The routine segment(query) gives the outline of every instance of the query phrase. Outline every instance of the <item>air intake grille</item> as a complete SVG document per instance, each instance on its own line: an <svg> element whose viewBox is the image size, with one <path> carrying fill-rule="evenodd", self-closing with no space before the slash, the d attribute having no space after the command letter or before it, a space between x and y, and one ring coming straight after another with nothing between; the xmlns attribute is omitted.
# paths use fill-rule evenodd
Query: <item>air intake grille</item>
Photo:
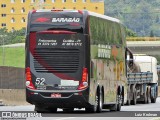
<svg viewBox="0 0 160 120"><path fill-rule="evenodd" d="M80 54L78 49L53 49L39 48L41 49L36 48L34 51L34 65L36 72L40 72L55 73L73 73L77 71L79 66L79 56Z"/></svg>

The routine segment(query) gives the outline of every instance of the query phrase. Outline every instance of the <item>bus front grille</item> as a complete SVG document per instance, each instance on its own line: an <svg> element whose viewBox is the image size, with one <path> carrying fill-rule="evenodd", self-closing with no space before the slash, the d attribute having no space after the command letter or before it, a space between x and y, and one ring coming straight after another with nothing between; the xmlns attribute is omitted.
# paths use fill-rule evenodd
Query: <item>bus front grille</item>
<svg viewBox="0 0 160 120"><path fill-rule="evenodd" d="M34 57L34 67L36 71L36 72L40 72L55 73L73 73L77 71L79 66L79 56L80 54L78 49L54 49L40 48L36 48L33 55Z"/></svg>

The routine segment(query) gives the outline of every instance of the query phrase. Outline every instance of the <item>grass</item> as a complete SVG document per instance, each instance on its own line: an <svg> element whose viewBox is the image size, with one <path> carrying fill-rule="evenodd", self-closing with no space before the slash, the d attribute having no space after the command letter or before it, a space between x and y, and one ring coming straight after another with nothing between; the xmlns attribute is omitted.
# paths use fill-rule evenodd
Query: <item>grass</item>
<svg viewBox="0 0 160 120"><path fill-rule="evenodd" d="M4 52L3 53L3 49L1 46L0 48L0 66L10 66L15 67L24 68L25 62L25 52L24 47L17 47L13 48L9 47L4 47Z"/></svg>
<svg viewBox="0 0 160 120"><path fill-rule="evenodd" d="M160 37L127 37L126 40L129 41L160 41Z"/></svg>

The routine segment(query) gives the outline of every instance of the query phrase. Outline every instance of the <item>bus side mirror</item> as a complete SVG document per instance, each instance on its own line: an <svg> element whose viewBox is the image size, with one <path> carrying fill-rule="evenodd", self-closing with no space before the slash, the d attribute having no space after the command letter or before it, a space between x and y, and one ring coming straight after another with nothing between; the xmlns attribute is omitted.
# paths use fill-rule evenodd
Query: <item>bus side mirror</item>
<svg viewBox="0 0 160 120"><path fill-rule="evenodd" d="M128 59L128 66L131 67L133 66L133 55L132 51L128 48L126 48L126 51L125 56L127 61Z"/></svg>
<svg viewBox="0 0 160 120"><path fill-rule="evenodd" d="M129 60L129 67L132 67L133 65L133 59Z"/></svg>

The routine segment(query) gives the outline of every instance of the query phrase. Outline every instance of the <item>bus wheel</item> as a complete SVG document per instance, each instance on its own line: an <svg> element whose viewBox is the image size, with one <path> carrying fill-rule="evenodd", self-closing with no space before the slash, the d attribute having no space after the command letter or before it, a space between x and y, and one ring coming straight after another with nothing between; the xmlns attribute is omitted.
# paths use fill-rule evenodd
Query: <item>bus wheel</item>
<svg viewBox="0 0 160 120"><path fill-rule="evenodd" d="M130 103L130 98L128 98L126 105L128 105L129 107Z"/></svg>
<svg viewBox="0 0 160 120"><path fill-rule="evenodd" d="M102 96L102 92L100 88L98 88L96 93L95 100L95 105L91 106L93 107L85 108L85 111L90 113L91 112L101 112L102 111L103 103Z"/></svg>
<svg viewBox="0 0 160 120"><path fill-rule="evenodd" d="M144 93L144 99L143 103L146 104L147 104L147 89Z"/></svg>
<svg viewBox="0 0 160 120"><path fill-rule="evenodd" d="M63 112L73 112L74 110L74 108L63 108Z"/></svg>
<svg viewBox="0 0 160 120"><path fill-rule="evenodd" d="M127 101L126 105L128 105L129 106L131 102L130 97L130 88L128 86L128 88L127 92L128 90L127 95Z"/></svg>
<svg viewBox="0 0 160 120"><path fill-rule="evenodd" d="M95 99L95 105L94 105L90 107L85 108L85 111L88 113L93 113L97 112L98 102L98 96L96 94Z"/></svg>
<svg viewBox="0 0 160 120"><path fill-rule="evenodd" d="M98 102L97 107L97 111L98 113L102 112L103 104L103 102L102 97L103 99L102 95L102 91L101 88L98 92L97 97L98 95L98 101L97 99Z"/></svg>
<svg viewBox="0 0 160 120"><path fill-rule="evenodd" d="M121 102L121 106L124 106L124 87L122 87L122 91L121 100L122 104Z"/></svg>
<svg viewBox="0 0 160 120"><path fill-rule="evenodd" d="M116 107L117 111L120 111L121 109L121 99L122 101L121 96L123 95L119 94L121 95L117 95L117 104L116 102L117 108Z"/></svg>
<svg viewBox="0 0 160 120"><path fill-rule="evenodd" d="M121 97L121 102L122 100L121 106L124 106L124 97Z"/></svg>
<svg viewBox="0 0 160 120"><path fill-rule="evenodd" d="M137 94L136 87L133 94L133 100L131 102L132 105L136 105L137 101Z"/></svg>
<svg viewBox="0 0 160 120"><path fill-rule="evenodd" d="M127 106L131 105L131 101L129 97L126 104L127 105L129 105Z"/></svg>

